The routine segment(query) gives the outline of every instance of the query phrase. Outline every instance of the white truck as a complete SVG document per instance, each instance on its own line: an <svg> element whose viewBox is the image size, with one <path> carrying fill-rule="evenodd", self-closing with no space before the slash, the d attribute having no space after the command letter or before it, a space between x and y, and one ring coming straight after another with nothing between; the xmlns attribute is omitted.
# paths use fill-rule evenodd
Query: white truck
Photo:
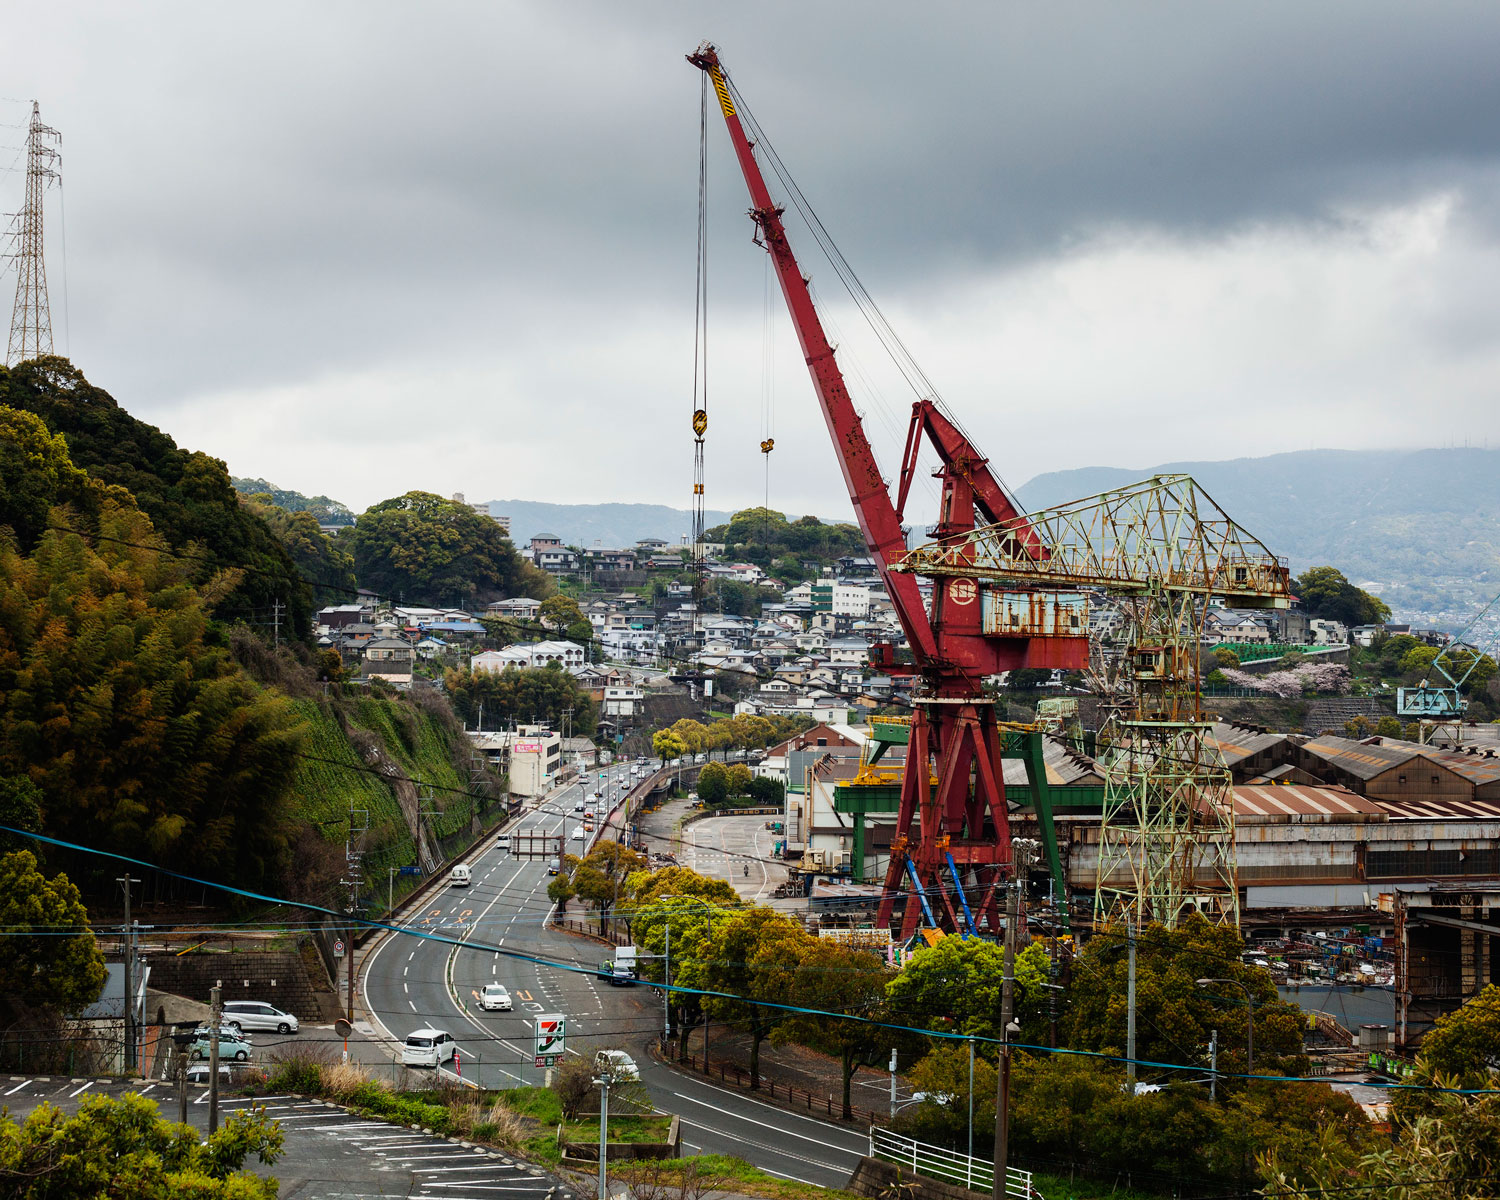
<svg viewBox="0 0 1500 1200"><path fill-rule="evenodd" d="M599 965L597 977L617 986L632 986L637 980L638 955L637 948L631 945L616 948L614 958L603 960Z"/></svg>

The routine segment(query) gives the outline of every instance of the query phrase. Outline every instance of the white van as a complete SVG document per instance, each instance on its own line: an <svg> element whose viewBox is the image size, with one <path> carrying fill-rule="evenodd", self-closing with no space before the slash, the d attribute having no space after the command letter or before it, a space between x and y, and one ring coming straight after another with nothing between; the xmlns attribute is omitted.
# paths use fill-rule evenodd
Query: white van
<svg viewBox="0 0 1500 1200"><path fill-rule="evenodd" d="M450 871L450 887L469 887L471 880L471 868L465 864L457 864Z"/></svg>

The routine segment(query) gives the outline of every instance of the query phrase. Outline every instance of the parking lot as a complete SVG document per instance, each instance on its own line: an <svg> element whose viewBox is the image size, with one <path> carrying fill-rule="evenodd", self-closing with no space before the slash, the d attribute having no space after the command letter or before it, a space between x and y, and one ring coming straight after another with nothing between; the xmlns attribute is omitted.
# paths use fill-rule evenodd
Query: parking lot
<svg viewBox="0 0 1500 1200"><path fill-rule="evenodd" d="M433 1200L573 1200L573 1192L537 1168L516 1161L504 1155L388 1123L359 1119L336 1105L291 1095L220 1099L220 1119L258 1105L277 1121L285 1133L285 1155L272 1168L251 1160L245 1169L278 1178L283 1200L370 1200L392 1197L420 1197ZM74 1113L85 1096L137 1093L156 1101L163 1117L176 1121L179 1101L174 1088L155 1082L16 1076L0 1080L0 1095L13 1118L20 1118L43 1101ZM188 1123L206 1135L208 1114L208 1089L189 1088Z"/></svg>

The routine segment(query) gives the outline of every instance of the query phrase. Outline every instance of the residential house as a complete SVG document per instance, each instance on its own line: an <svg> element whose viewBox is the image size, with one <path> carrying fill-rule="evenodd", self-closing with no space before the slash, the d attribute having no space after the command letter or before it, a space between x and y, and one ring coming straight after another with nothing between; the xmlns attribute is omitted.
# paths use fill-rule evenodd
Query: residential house
<svg viewBox="0 0 1500 1200"><path fill-rule="evenodd" d="M615 685L606 687L604 691L602 712L604 716L626 719L635 718L641 711L645 695L641 688L631 685Z"/></svg>
<svg viewBox="0 0 1500 1200"><path fill-rule="evenodd" d="M540 617L541 601L526 597L514 597L493 602L485 606L485 613L491 616L527 622L537 622Z"/></svg>
<svg viewBox="0 0 1500 1200"><path fill-rule="evenodd" d="M497 651L488 651L473 656L471 660L471 670L503 670L505 665L514 665L531 668L543 667L554 662L566 667L583 666L587 656L583 647L573 642L549 640L514 644Z"/></svg>

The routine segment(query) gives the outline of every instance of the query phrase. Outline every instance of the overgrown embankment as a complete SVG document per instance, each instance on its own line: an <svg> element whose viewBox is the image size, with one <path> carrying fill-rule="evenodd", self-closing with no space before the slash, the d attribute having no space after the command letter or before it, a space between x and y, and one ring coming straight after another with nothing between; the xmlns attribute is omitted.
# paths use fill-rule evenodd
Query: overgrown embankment
<svg viewBox="0 0 1500 1200"><path fill-rule="evenodd" d="M441 696L418 694L414 696L366 694L292 701L305 726L305 748L298 762L290 817L303 825L304 866L316 861L318 881L324 888L337 880L329 875L343 872L346 839L363 852L363 876L383 901L392 869L416 864L429 871L459 850L504 813L504 779L477 771L464 731ZM309 831L315 831L320 847L308 847Z"/></svg>

